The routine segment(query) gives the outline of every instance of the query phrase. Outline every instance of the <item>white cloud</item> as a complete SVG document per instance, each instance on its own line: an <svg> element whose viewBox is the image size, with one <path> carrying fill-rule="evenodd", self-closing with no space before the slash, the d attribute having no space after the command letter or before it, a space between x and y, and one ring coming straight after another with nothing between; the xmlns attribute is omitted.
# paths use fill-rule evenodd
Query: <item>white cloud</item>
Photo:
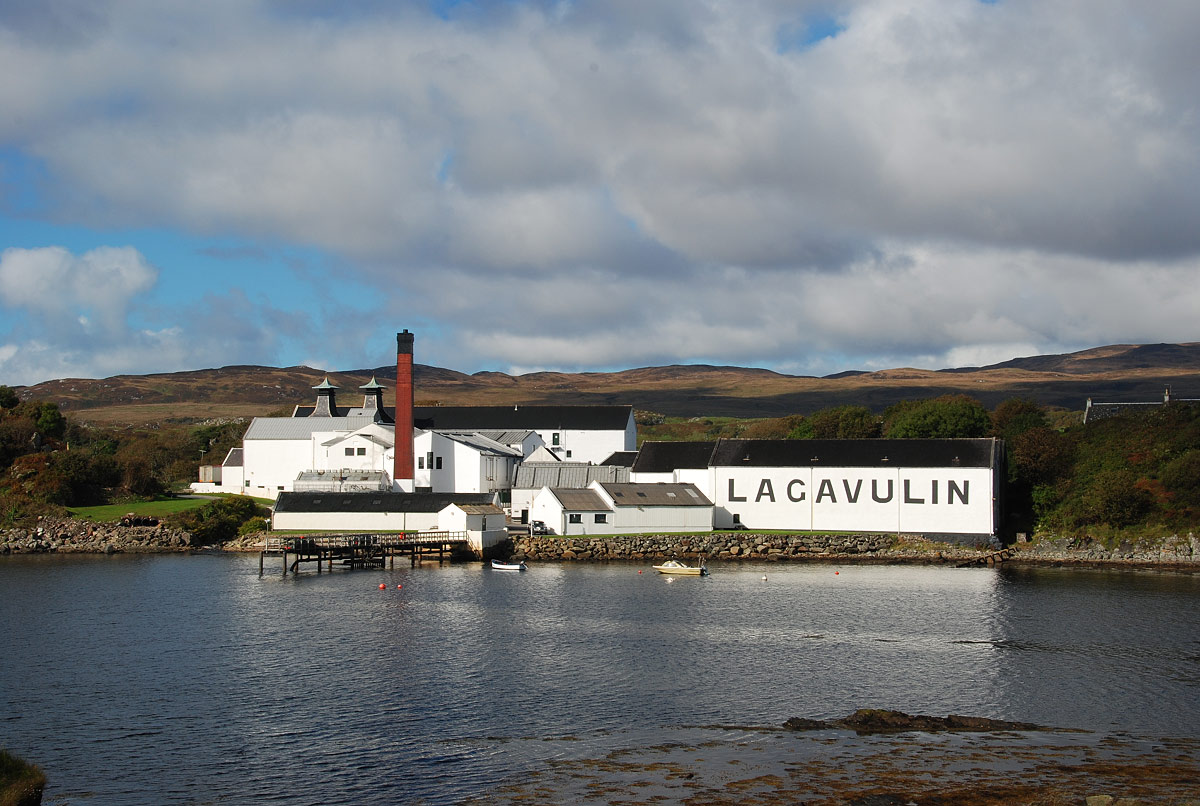
<svg viewBox="0 0 1200 806"><path fill-rule="evenodd" d="M474 4L441 19L415 3L362 14L304 16L312 4L247 3L167 4L134 0L87 4L87 25L77 2L50 1L0 22L0 144L42 161L41 198L57 218L93 227L158 227L323 249L341 274L378 290L354 315L386 333L391 318L422 318L443 332L438 349L449 366L610 366L702 360L829 372L886 361L955 364L999 360L1005 353L1123 341L1194 340L1200 225L1200 113L1191 79L1200 69L1200 4L1094 0L1059 3L860 0ZM225 323L223 351L185 345L194 333L152 335L129 323L130 301L149 293L157 271L131 250L80 255L50 250L7 250L0 266L0 302L64 333L107 333L107 350L131 364L151 354L194 362L209 356L350 355L350 343L331 351L291 324L303 313L275 309L268 291L217 289L205 312ZM789 41L815 18L836 18L840 32L815 44Z"/></svg>

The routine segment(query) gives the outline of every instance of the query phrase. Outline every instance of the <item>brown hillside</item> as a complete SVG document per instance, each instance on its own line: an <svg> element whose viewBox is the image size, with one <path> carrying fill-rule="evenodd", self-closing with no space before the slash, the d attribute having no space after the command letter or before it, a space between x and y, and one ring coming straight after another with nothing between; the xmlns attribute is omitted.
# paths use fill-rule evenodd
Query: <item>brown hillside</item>
<svg viewBox="0 0 1200 806"><path fill-rule="evenodd" d="M416 399L423 404L468 405L501 404L627 404L669 415L698 416L773 417L856 403L879 411L899 401L955 393L969 394L990 407L1010 397L1028 397L1050 406L1079 411L1089 397L1099 401L1158 401L1168 386L1175 398L1200 398L1200 343L1164 345L1115 345L1064 355L1022 358L987 367L936 371L905 367L875 372L845 372L824 378L789 376L762 369L708 366L669 366L604 373L568 373L540 372L517 376L496 372L464 373L421 365L415 367ZM138 424L167 421L186 422L259 415L313 402L313 388L327 376L340 388L338 401L347 405L362 401L357 388L376 376L385 386L395 380L395 367L332 372L306 367L230 366L214 369L140 376L126 375L97 380L65 378L18 390L23 398L51 399L83 421Z"/></svg>

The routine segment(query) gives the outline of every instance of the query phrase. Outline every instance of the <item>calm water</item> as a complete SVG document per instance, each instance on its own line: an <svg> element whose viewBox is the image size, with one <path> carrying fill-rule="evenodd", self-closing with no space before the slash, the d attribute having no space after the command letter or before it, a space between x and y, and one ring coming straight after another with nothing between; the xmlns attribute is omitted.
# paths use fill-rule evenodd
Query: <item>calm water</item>
<svg viewBox="0 0 1200 806"><path fill-rule="evenodd" d="M40 764L50 777L49 804L354 803L451 803L486 793L490 786L560 758L588 756L612 746L685 740L698 727L736 733L734 726L777 725L790 716L838 717L862 707L979 715L1097 731L1194 738L1200 736L1200 576L1086 571L843 566L713 565L711 578L670 580L637 565L537 565L526 573L496 572L474 565L257 577L257 556L0 557L0 744Z"/></svg>

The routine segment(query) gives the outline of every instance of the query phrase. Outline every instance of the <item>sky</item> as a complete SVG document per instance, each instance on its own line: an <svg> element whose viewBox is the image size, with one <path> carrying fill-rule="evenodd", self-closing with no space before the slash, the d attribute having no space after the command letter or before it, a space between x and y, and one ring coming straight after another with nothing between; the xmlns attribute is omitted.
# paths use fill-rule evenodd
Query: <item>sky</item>
<svg viewBox="0 0 1200 806"><path fill-rule="evenodd" d="M0 384L255 364L346 370L394 364L396 331L414 332L416 362L467 372L600 371L677 364L737 365L806 376L907 366L939 370L1111 344L1200 341L1200 3L1188 0L387 0L0 0L0 361Z"/></svg>

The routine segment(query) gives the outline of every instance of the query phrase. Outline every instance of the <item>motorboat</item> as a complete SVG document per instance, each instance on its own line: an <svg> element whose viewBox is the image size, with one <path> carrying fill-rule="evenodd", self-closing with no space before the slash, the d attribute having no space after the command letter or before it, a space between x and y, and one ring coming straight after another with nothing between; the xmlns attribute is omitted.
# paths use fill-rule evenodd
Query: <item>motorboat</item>
<svg viewBox="0 0 1200 806"><path fill-rule="evenodd" d="M512 562L506 562L492 558L491 563L491 568L495 570L516 571L523 571L527 570L527 566L523 561L514 563Z"/></svg>
<svg viewBox="0 0 1200 806"><path fill-rule="evenodd" d="M662 574L704 576L708 575L708 570L702 562L699 566L689 566L679 561L673 559L665 562L660 565L653 566L654 570Z"/></svg>

